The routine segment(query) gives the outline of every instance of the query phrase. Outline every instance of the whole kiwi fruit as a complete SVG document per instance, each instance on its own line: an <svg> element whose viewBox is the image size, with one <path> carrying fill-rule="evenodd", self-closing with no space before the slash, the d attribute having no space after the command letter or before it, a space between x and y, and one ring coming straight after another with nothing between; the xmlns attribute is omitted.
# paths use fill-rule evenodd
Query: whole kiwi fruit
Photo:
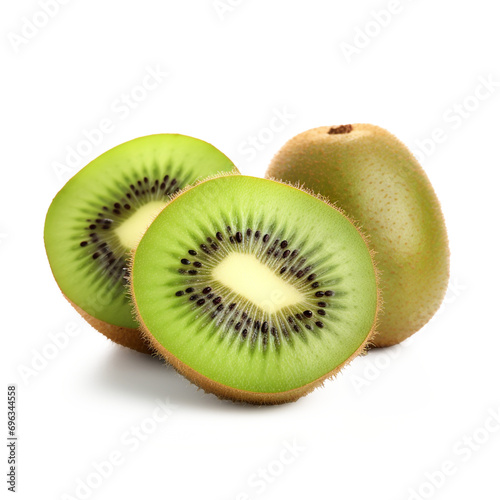
<svg viewBox="0 0 500 500"><path fill-rule="evenodd" d="M380 305L376 272L369 247L357 227L339 210L307 192L278 182L239 175L224 175L184 190L172 200L150 225L133 254L131 273L131 293L143 331L153 348L183 375L203 389L222 398L258 404L275 404L293 401L306 394L338 371L365 348L375 332L377 313Z"/></svg>
<svg viewBox="0 0 500 500"><path fill-rule="evenodd" d="M377 346L389 346L401 342L422 328L438 310L446 292L449 276L449 246L443 214L436 194L425 172L405 145L385 129L369 124L353 124L340 126L315 128L297 135L284 145L270 163L266 176L302 185L323 195L346 212L349 217L358 222L369 237L381 275L381 285L384 307L373 343Z"/></svg>

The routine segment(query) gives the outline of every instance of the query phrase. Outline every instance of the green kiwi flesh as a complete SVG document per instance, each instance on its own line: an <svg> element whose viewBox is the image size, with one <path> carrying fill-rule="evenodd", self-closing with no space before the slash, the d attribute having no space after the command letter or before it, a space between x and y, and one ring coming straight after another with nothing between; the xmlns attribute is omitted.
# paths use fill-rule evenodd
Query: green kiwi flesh
<svg viewBox="0 0 500 500"><path fill-rule="evenodd" d="M47 255L54 276L62 292L79 313L93 326L115 342L142 352L150 350L141 338L134 318L126 285L129 278L128 260L131 252L150 222L176 192L188 185L218 173L232 171L235 167L226 156L205 141L177 134L158 134L135 139L115 147L91 162L67 182L51 203L46 218L44 236Z"/></svg>
<svg viewBox="0 0 500 500"><path fill-rule="evenodd" d="M336 127L320 127L302 133L287 142L274 158L267 172L267 177L301 184L320 193L339 206L353 219L358 222L370 238L370 243L376 254L377 266L381 273L381 284L384 306L374 343L378 346L389 346L399 343L420 329L432 318L444 298L449 278L449 246L443 215L435 192L425 172L411 153L396 137L380 127L366 124L355 124Z"/></svg>
<svg viewBox="0 0 500 500"><path fill-rule="evenodd" d="M355 356L362 352L374 333L379 302L376 273L371 253L361 233L343 213L315 196L291 186L273 181L232 174L208 180L184 191L171 201L148 228L133 255L131 274L131 293L143 331L153 348L180 372L200 387L222 398L259 404L273 404L294 401L336 373Z"/></svg>

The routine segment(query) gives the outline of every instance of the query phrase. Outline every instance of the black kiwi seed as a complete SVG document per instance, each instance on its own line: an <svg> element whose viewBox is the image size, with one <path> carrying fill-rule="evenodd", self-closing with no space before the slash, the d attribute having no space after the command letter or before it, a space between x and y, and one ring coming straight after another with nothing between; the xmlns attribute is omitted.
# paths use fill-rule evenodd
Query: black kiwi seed
<svg viewBox="0 0 500 500"><path fill-rule="evenodd" d="M193 301L196 300L197 300L198 296L199 295L194 295L190 296L189 300Z"/></svg>
<svg viewBox="0 0 500 500"><path fill-rule="evenodd" d="M322 309L320 309L316 312L320 315L323 316L325 316L326 312Z"/></svg>
<svg viewBox="0 0 500 500"><path fill-rule="evenodd" d="M325 292L325 295L331 297L329 296L334 296L335 293L333 291L329 290Z"/></svg>
<svg viewBox="0 0 500 500"><path fill-rule="evenodd" d="M193 263L194 267L200 268L202 267L202 263L197 261L196 261Z"/></svg>
<svg viewBox="0 0 500 500"><path fill-rule="evenodd" d="M312 288L316 288L319 287L319 283L318 282L314 282L311 286Z"/></svg>
<svg viewBox="0 0 500 500"><path fill-rule="evenodd" d="M81 247L84 247L88 245L88 242L86 241L82 241L80 244Z"/></svg>
<svg viewBox="0 0 500 500"><path fill-rule="evenodd" d="M212 287L205 287L202 292L204 293L202 294L209 294L212 289L210 288Z"/></svg>
<svg viewBox="0 0 500 500"><path fill-rule="evenodd" d="M241 243L243 239L242 234L242 233L238 231L236 234L236 241L239 243Z"/></svg>
<svg viewBox="0 0 500 500"><path fill-rule="evenodd" d="M193 256L196 256L197 254L198 253L194 250L189 250L188 253Z"/></svg>
<svg viewBox="0 0 500 500"><path fill-rule="evenodd" d="M312 311L308 310L307 310L303 312L303 315L307 318L311 318L313 314Z"/></svg>
<svg viewBox="0 0 500 500"><path fill-rule="evenodd" d="M255 233L255 238L258 239L259 239L260 235L261 234L259 230L258 229Z"/></svg>
<svg viewBox="0 0 500 500"><path fill-rule="evenodd" d="M185 265L189 265L192 263L189 260L184 258L185 259L181 259L181 263Z"/></svg>
<svg viewBox="0 0 500 500"><path fill-rule="evenodd" d="M252 230L251 229L247 229L246 233L249 238L252 234Z"/></svg>
<svg viewBox="0 0 500 500"><path fill-rule="evenodd" d="M264 243L267 243L269 240L270 239L270 235L269 234L265 234L263 238Z"/></svg>
<svg viewBox="0 0 500 500"><path fill-rule="evenodd" d="M318 306L323 308L328 306L327 305L325 302L318 302L317 304Z"/></svg>
<svg viewBox="0 0 500 500"><path fill-rule="evenodd" d="M175 295L179 297L179 296L183 296L185 292L183 291L177 291Z"/></svg>
<svg viewBox="0 0 500 500"><path fill-rule="evenodd" d="M216 237L219 241L223 241L223 237L222 233L218 232L216 233Z"/></svg>
<svg viewBox="0 0 500 500"><path fill-rule="evenodd" d="M285 240L283 241L282 241L280 245L282 249L284 249L288 246L288 242Z"/></svg>
<svg viewBox="0 0 500 500"><path fill-rule="evenodd" d="M189 270L188 273L190 275L197 275L197 271L195 270Z"/></svg>
<svg viewBox="0 0 500 500"><path fill-rule="evenodd" d="M200 299L197 301L197 305L200 306L205 304L205 299Z"/></svg>
<svg viewBox="0 0 500 500"><path fill-rule="evenodd" d="M282 258L283 256L283 258L287 258L290 254L291 253L290 250L286 250L283 254Z"/></svg>
<svg viewBox="0 0 500 500"><path fill-rule="evenodd" d="M326 294L324 292L320 291L319 291L315 293L315 296L318 297L322 297Z"/></svg>
<svg viewBox="0 0 500 500"><path fill-rule="evenodd" d="M192 293L194 290L195 289L191 287L187 287L189 288L186 288L185 292L188 293Z"/></svg>
<svg viewBox="0 0 500 500"><path fill-rule="evenodd" d="M323 328L324 326L324 324L320 321L318 321L314 324L317 324L315 325L319 327L317 328Z"/></svg>
<svg viewBox="0 0 500 500"><path fill-rule="evenodd" d="M219 304L222 300L223 299L219 296L217 297L213 300L213 302L215 305Z"/></svg>
<svg viewBox="0 0 500 500"><path fill-rule="evenodd" d="M267 333L268 331L268 324L265 320L262 324L262 326L261 330L263 333Z"/></svg>
<svg viewBox="0 0 500 500"><path fill-rule="evenodd" d="M307 279L310 281L314 280L316 278L316 274L312 274L310 275L309 275Z"/></svg>

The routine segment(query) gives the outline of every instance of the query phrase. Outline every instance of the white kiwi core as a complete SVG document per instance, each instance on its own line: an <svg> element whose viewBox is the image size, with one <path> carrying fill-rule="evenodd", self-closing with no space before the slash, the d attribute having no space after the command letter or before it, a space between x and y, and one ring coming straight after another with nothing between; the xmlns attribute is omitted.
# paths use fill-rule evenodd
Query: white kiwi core
<svg viewBox="0 0 500 500"><path fill-rule="evenodd" d="M234 252L223 259L212 271L213 278L248 300L263 311L270 314L275 313L284 308L304 301L305 297L293 286L285 281L257 259L254 255Z"/></svg>
<svg viewBox="0 0 500 500"><path fill-rule="evenodd" d="M142 206L126 220L115 229L115 233L122 245L128 249L132 249L136 247L145 231L156 216L167 204L163 201L150 201L150 202Z"/></svg>

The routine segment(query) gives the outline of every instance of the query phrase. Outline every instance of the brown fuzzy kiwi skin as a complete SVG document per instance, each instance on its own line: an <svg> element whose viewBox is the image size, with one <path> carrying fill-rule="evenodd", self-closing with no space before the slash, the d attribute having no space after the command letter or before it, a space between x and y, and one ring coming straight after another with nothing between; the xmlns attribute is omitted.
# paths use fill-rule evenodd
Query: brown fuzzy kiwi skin
<svg viewBox="0 0 500 500"><path fill-rule="evenodd" d="M375 263L375 252L370 248L369 239L361 230L357 224L345 214L343 210L331 203L323 196L316 194L312 191L290 183L276 180L271 181L285 184L295 189L303 191L319 199L344 215L357 229L369 251L374 269L377 285L377 305L373 324L371 330L356 351L340 365L325 375L303 386L282 392L274 393L256 392L238 389L222 384L203 375L185 364L165 348L153 335L148 329L139 312L134 292L133 281L134 276L133 267L135 256L135 248L131 254L131 276L129 292L134 306L136 320L139 322L141 331L145 340L151 348L180 374L207 393L213 394L221 400L228 400L238 403L247 403L257 405L276 405L294 402L313 391L317 387L322 386L326 380L333 378L356 357L365 354L373 344L374 339L377 335L378 319L383 308L382 296L379 285L380 274ZM192 186L188 186L174 196L168 204L172 203L183 194L194 187L215 178L229 175L224 173L198 182Z"/></svg>
<svg viewBox="0 0 500 500"><path fill-rule="evenodd" d="M356 220L370 237L371 245L377 253L376 262L381 274L381 283L385 309L381 316L377 335L373 342L376 347L383 347L398 344L418 331L432 318L444 299L449 279L450 255L448 238L442 210L435 192L425 172L404 144L383 128L368 124L355 124L336 127L319 127L302 133L288 141L274 157L265 177L303 184L320 193L344 210L351 219ZM414 240L405 247L405 230ZM395 212L401 208L400 214Z"/></svg>
<svg viewBox="0 0 500 500"><path fill-rule="evenodd" d="M98 319L92 316L78 306L65 296L68 301L73 307L92 327L114 342L120 345L134 350L141 353L153 355L154 351L143 337L140 329L135 329L113 325Z"/></svg>

